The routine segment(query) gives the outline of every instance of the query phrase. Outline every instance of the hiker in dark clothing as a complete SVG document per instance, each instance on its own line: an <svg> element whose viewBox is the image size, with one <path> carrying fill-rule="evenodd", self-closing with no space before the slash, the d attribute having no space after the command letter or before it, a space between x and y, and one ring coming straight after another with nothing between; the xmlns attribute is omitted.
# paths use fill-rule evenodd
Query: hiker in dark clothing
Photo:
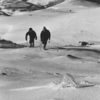
<svg viewBox="0 0 100 100"><path fill-rule="evenodd" d="M29 44L30 42L30 47L34 47L34 39L38 40L37 39L37 36L35 31L31 28L28 29L30 30L26 33L26 37L25 38L27 42L27 38L28 34L30 38Z"/></svg>
<svg viewBox="0 0 100 100"><path fill-rule="evenodd" d="M46 50L47 41L49 40L50 42L51 35L50 31L47 29L45 28L47 27L43 27L43 29L40 35L41 41L44 46L42 47Z"/></svg>

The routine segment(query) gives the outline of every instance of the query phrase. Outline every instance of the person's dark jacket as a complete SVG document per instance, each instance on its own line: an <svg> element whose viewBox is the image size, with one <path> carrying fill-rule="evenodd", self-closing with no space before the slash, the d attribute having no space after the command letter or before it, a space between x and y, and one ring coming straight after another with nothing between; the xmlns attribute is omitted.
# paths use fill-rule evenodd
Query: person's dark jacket
<svg viewBox="0 0 100 100"><path fill-rule="evenodd" d="M51 36L50 31L46 29L42 30L40 37L42 42L42 43L47 42L48 38L50 41Z"/></svg>
<svg viewBox="0 0 100 100"><path fill-rule="evenodd" d="M29 31L26 33L26 37L25 38L27 42L27 37L29 34L30 40L30 41L34 41L35 38L37 41L37 36L35 31L31 30L32 31Z"/></svg>

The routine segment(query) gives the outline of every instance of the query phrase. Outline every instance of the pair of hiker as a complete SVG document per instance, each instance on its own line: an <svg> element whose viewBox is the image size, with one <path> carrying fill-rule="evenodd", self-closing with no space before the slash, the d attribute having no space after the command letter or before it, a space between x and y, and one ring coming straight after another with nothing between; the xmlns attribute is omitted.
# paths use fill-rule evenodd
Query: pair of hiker
<svg viewBox="0 0 100 100"><path fill-rule="evenodd" d="M43 27L43 30L41 31L40 38L43 45L45 45L42 47L46 50L47 41L49 40L50 41L51 34L49 30L47 29L45 28L47 27ZM30 27L28 33L27 31L25 38L27 42L27 38L28 34L30 38L29 44L30 42L30 47L34 47L34 40L37 40L37 36L35 31L31 28Z"/></svg>

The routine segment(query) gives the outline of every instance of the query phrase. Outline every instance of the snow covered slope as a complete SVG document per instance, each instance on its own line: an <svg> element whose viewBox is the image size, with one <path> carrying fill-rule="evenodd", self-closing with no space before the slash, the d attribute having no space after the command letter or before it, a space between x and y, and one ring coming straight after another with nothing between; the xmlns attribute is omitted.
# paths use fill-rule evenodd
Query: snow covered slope
<svg viewBox="0 0 100 100"><path fill-rule="evenodd" d="M36 32L39 39L35 41L35 47L31 48L27 47L18 49L0 49L0 100L67 100L100 100L100 48L99 44L100 38L100 9L97 5L88 6L84 5L83 2L79 3L65 0L64 2L52 7L46 9L40 10L33 12L17 12L12 16L6 17L8 16L0 16L0 38L3 39L10 40L17 43L23 43L29 46L28 42L25 41L25 34L31 26ZM44 25L50 30L51 34L51 42L46 45L48 50L44 50L40 49L40 33ZM79 41L97 41L98 45L92 46L79 46Z"/></svg>
<svg viewBox="0 0 100 100"><path fill-rule="evenodd" d="M40 4L44 4L42 5L49 4L47 3L54 1L58 1L56 0L29 0L27 1L35 4L39 3Z"/></svg>
<svg viewBox="0 0 100 100"><path fill-rule="evenodd" d="M39 36L43 26L46 26L51 32L52 36L52 40L51 44L54 42L60 44L69 44L78 43L79 40L99 40L100 36L100 34L99 36L100 31L98 27L100 23L99 16L100 15L99 8L94 7L92 10L92 8L90 9L84 6L79 6L73 5L66 0L66 1L60 4L53 7L49 8L48 9L34 12L26 12L22 13L21 16L4 17L0 17L0 27L1 25L0 29L2 30L0 33L1 38L3 39L11 40L15 42L25 42L25 35L29 28L32 27L36 32L38 36L38 41L36 41L38 44L39 38ZM15 15L17 15L16 13ZM5 31L6 30L8 31Z"/></svg>

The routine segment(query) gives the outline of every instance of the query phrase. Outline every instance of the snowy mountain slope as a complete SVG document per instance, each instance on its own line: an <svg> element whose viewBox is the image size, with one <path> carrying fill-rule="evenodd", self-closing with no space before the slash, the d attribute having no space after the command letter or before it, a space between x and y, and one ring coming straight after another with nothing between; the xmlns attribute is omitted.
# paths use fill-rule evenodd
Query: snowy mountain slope
<svg viewBox="0 0 100 100"><path fill-rule="evenodd" d="M77 4L77 5L72 4L72 2L66 0L64 2L49 8L32 12L17 12L13 15L8 17L6 16L0 16L0 39L10 40L17 43L23 43L29 46L28 41L25 41L25 35L29 28L31 27L36 31L38 38L35 42L35 47L31 48L27 47L19 49L0 49L0 100L67 100L82 100L100 100L100 62L100 45L90 46L83 46L78 45L79 41L100 41L100 8L97 6L88 7L86 6ZM47 45L47 50L40 49L40 33L44 25L50 30L51 34L51 41Z"/></svg>
<svg viewBox="0 0 100 100"><path fill-rule="evenodd" d="M65 0L1 0L0 3L0 5L5 6L17 4L21 2L22 2L22 7L24 3L29 4L27 3L31 4L42 5L46 5L51 3L55 3L55 5L57 1L57 3L62 2Z"/></svg>
<svg viewBox="0 0 100 100"><path fill-rule="evenodd" d="M27 1L35 4L40 4L45 5L49 3L49 2L58 1L56 0L29 0Z"/></svg>
<svg viewBox="0 0 100 100"><path fill-rule="evenodd" d="M3 28L4 27L7 25L12 28L8 30L11 30L7 32L4 32L4 34L1 33L1 38L8 39L6 40L11 40L15 42L25 42L24 38L25 34L28 30L29 27L31 27L36 31L38 36L40 35L40 31L41 31L43 26L45 26L51 31L52 35L52 42L54 42L54 41L59 44L60 43L64 45L65 44L78 43L79 40L99 40L99 33L100 31L98 27L100 23L99 20L99 8L87 9L83 6L84 7L79 7L79 6L75 8L74 10L75 6L72 6L72 8L68 7L70 8L66 8L67 4L66 2L62 2L64 3L54 6L55 7L58 9L54 11L50 10L51 8L48 9L35 12L31 12L31 17L30 15L29 17L30 13L28 13L25 15L18 16L6 17L0 17L0 24ZM73 12L68 12L69 10L70 9L73 11ZM81 10L78 9L81 8ZM98 14L98 15L96 14L97 12ZM39 41L38 39L37 43Z"/></svg>
<svg viewBox="0 0 100 100"><path fill-rule="evenodd" d="M35 1L21 0L4 0L0 2L0 15L11 16L13 14L15 14L15 11L24 12L33 11L38 10L45 9L52 6L56 5L65 1L66 0L54 0L50 1L52 0L48 1L44 1L40 2L40 1L35 2Z"/></svg>

